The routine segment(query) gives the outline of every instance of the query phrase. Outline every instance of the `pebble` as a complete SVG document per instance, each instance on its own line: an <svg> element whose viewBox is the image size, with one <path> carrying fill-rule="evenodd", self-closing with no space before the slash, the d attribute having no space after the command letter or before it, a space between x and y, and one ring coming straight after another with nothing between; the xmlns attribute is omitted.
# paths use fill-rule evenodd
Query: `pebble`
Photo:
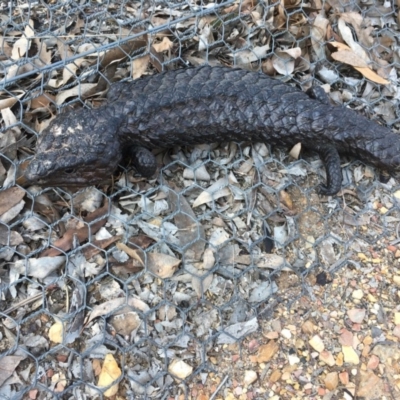
<svg viewBox="0 0 400 400"><path fill-rule="evenodd" d="M285 339L289 339L293 336L292 335L289 329L282 329L281 333L280 333L282 337L287 338Z"/></svg>
<svg viewBox="0 0 400 400"><path fill-rule="evenodd" d="M258 377L256 372L255 371L247 370L246 369L244 377L244 381L243 382L246 387L250 385L257 380Z"/></svg>
<svg viewBox="0 0 400 400"><path fill-rule="evenodd" d="M313 349L320 353L321 352L324 350L324 344L321 338L317 335L314 335L309 341L309 343Z"/></svg>
<svg viewBox="0 0 400 400"><path fill-rule="evenodd" d="M358 387L357 392L357 397L364 397L368 396L372 393L373 393L376 388L380 382L380 378L377 376L371 371L360 371L361 380Z"/></svg>
<svg viewBox="0 0 400 400"><path fill-rule="evenodd" d="M400 325L396 325L392 332L394 336L397 336L395 337L400 338Z"/></svg>
<svg viewBox="0 0 400 400"><path fill-rule="evenodd" d="M256 356L256 361L259 363L267 362L270 361L273 356L277 353L279 349L279 345L276 341L272 340L268 343L268 344L260 346Z"/></svg>
<svg viewBox="0 0 400 400"><path fill-rule="evenodd" d="M355 351L351 346L342 346L342 350L344 357L344 361L347 363L349 363L357 365L361 362L360 361L358 354Z"/></svg>
<svg viewBox="0 0 400 400"><path fill-rule="evenodd" d="M331 352L325 350L321 352L319 356L320 360L324 362L329 366L334 366L335 364L335 360Z"/></svg>
<svg viewBox="0 0 400 400"><path fill-rule="evenodd" d="M395 326L396 325L400 325L400 312L395 312L394 319Z"/></svg>
<svg viewBox="0 0 400 400"><path fill-rule="evenodd" d="M380 360L376 355L372 355L368 362L367 367L368 369L372 369L372 370L376 368L379 364Z"/></svg>
<svg viewBox="0 0 400 400"><path fill-rule="evenodd" d="M336 372L331 372L327 374L324 381L325 385L328 390L333 391L337 387L339 382L338 375Z"/></svg>
<svg viewBox="0 0 400 400"><path fill-rule="evenodd" d="M393 281L396 285L400 286L400 277L399 275L395 275L394 277L393 275Z"/></svg>
<svg viewBox="0 0 400 400"><path fill-rule="evenodd" d="M187 377L192 373L193 369L193 367L181 360L177 359L173 361L172 362L168 368L168 372L172 373L171 374L176 376L181 379L185 379Z"/></svg>
<svg viewBox="0 0 400 400"><path fill-rule="evenodd" d="M304 322L301 328L303 333L308 334L313 334L314 330L314 324L310 321L308 320Z"/></svg>
<svg viewBox="0 0 400 400"><path fill-rule="evenodd" d="M300 362L300 358L294 355L289 355L288 357L289 363L290 365L294 365L299 363Z"/></svg>
<svg viewBox="0 0 400 400"><path fill-rule="evenodd" d="M353 308L355 309L348 310L348 312L347 313L350 319L353 323L361 323L365 317L366 311L365 309L361 309Z"/></svg>
<svg viewBox="0 0 400 400"><path fill-rule="evenodd" d="M364 294L362 290L361 289L357 289L352 292L352 296L354 299L361 300Z"/></svg>
<svg viewBox="0 0 400 400"><path fill-rule="evenodd" d="M282 374L279 370L277 370L277 369L273 371L269 378L269 380L271 383L275 383L276 382L281 378Z"/></svg>
<svg viewBox="0 0 400 400"><path fill-rule="evenodd" d="M347 385L349 382L349 375L347 371L345 371L340 373L339 372L339 377L340 381L343 385Z"/></svg>

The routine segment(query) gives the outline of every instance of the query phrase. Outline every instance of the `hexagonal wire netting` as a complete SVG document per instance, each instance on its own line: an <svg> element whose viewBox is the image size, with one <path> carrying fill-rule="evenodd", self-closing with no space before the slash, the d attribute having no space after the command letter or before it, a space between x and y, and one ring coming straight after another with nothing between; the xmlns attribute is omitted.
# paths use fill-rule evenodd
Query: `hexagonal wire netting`
<svg viewBox="0 0 400 400"><path fill-rule="evenodd" d="M263 323L271 317L277 304L285 301L289 307L303 295L315 299L314 284L328 280L340 269L359 266L356 254L376 245L397 244L399 213L395 180L382 184L373 169L357 160L341 158L344 171L343 191L336 197L320 197L315 190L325 174L320 160L311 153L296 160L286 150L253 143L228 143L177 148L156 153L160 169L155 179L141 179L129 165L118 169L112 183L77 190L20 185L18 181L20 163L33 153L37 136L59 112L102 105L109 83L203 63L232 65L258 70L306 90L313 85L324 85L333 102L344 104L396 130L400 127L398 108L399 92L395 84L400 58L395 4L376 0L315 0L310 3L257 1L157 0L98 2L84 1L1 2L0 44L1 176L0 208L1 342L2 363L8 370L0 375L2 398L41 398L99 398L116 392L120 398L193 398L193 385L224 368L217 357L227 345L240 345L246 336L260 330ZM349 50L341 58L337 57L338 42ZM107 364L109 380L100 373Z"/></svg>

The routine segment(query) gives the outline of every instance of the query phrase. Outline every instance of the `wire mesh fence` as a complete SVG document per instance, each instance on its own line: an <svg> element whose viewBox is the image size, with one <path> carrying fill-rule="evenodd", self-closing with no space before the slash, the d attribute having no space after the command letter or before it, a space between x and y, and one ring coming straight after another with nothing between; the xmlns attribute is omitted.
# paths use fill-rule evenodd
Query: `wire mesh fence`
<svg viewBox="0 0 400 400"><path fill-rule="evenodd" d="M266 143L224 143L184 147L155 152L160 169L150 180L139 177L129 165L120 166L112 183L78 189L31 186L17 183L24 161L33 154L37 137L59 113L100 106L111 83L208 63L257 70L307 91L311 86L323 86L332 103L344 105L399 131L399 4L386 1L323 1L301 2L173 0L99 2L83 1L0 2L0 109L2 114L0 140L0 241L1 345L0 396L5 399L159 398L164 399L348 398L365 397L362 370L354 381L343 375L358 365L354 357L366 357L365 347L388 340L397 343L400 336L400 321L395 322L398 308L399 206L400 191L396 179L379 179L379 171L357 160L342 158L343 188L337 197L318 196L317 187L325 177L321 161L312 153L299 157L283 148L272 148ZM383 375L387 386L372 399L384 395L400 398L396 366L384 364L384 353L377 356L387 369L367 378L378 388ZM351 329L357 341L343 344L340 327ZM352 310L368 310L368 319L359 320ZM326 352L314 342L325 336ZM327 382L333 373L340 377L340 383ZM331 323L340 317L342 325ZM326 312L318 308L327 303Z"/></svg>

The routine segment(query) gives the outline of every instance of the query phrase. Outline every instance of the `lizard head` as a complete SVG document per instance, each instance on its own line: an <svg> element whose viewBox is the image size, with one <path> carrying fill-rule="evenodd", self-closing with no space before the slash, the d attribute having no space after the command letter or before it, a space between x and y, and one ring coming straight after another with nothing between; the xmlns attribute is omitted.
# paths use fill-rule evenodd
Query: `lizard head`
<svg viewBox="0 0 400 400"><path fill-rule="evenodd" d="M39 139L35 156L28 164L23 174L29 183L52 186L80 186L99 183L105 179L109 179L121 159L121 151L118 136L119 120L102 109L88 110L83 108L82 110L61 114L44 130Z"/></svg>

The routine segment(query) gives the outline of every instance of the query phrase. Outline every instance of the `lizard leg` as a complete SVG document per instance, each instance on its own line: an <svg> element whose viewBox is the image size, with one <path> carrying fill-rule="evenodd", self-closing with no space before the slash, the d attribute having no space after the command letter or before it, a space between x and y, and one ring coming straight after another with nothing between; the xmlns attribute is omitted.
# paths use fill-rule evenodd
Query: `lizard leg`
<svg viewBox="0 0 400 400"><path fill-rule="evenodd" d="M133 165L139 174L144 177L148 178L152 177L155 173L157 169L157 165L156 160L153 154L147 149L143 147L137 146L133 146L129 148L129 154L131 158Z"/></svg>
<svg viewBox="0 0 400 400"><path fill-rule="evenodd" d="M321 103L330 105L330 101L328 96L322 87L318 86L312 86L314 87L310 87L306 92L306 94L311 98L320 101Z"/></svg>
<svg viewBox="0 0 400 400"><path fill-rule="evenodd" d="M319 193L328 196L337 194L341 188L343 178L340 163L340 158L336 148L328 145L326 146L318 148L318 152L325 167L326 171L327 180L326 185L321 184L319 187Z"/></svg>

